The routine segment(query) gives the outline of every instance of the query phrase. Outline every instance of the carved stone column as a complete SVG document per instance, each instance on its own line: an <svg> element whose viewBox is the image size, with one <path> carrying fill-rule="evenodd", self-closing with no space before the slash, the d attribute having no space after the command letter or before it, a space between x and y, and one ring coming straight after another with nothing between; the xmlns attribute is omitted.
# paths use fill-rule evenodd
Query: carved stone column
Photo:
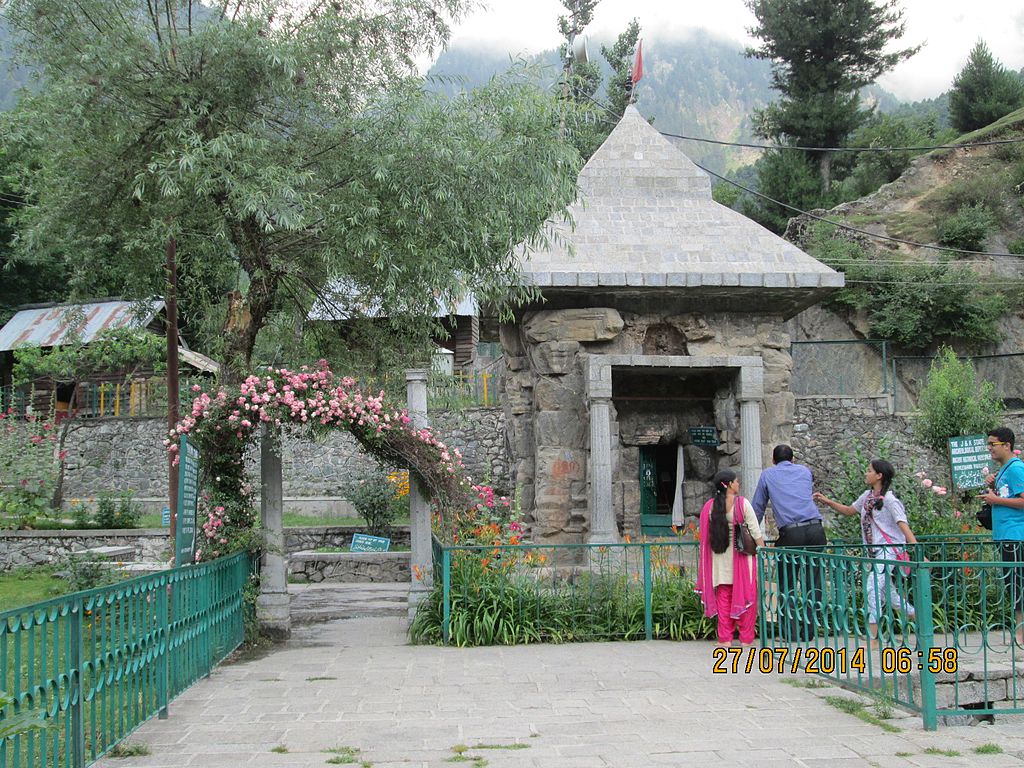
<svg viewBox="0 0 1024 768"><path fill-rule="evenodd" d="M277 640L286 639L290 634L290 601L287 589L287 561L283 529L283 487L280 431L263 426L260 448L261 468L261 521L263 529L264 545L260 573L260 592L256 604L257 618L262 632Z"/></svg>
<svg viewBox="0 0 1024 768"><path fill-rule="evenodd" d="M741 473L742 494L748 498L752 497L763 467L763 453L761 423L761 407L764 397L763 370L760 366L744 365L739 373L738 399L740 403L741 461Z"/></svg>
<svg viewBox="0 0 1024 768"><path fill-rule="evenodd" d="M590 453L589 458L590 492L590 526L589 543L615 543L620 541L612 501L612 487L611 402L612 386L610 366L592 365L589 372L588 388L590 424Z"/></svg>
<svg viewBox="0 0 1024 768"><path fill-rule="evenodd" d="M427 596L432 587L433 572L429 497L423 491L419 477L410 471L409 495L410 507L410 534L411 544L410 563L412 571L408 614L410 622L414 618L417 607ZM427 413L427 369L411 369L406 371L407 393L407 407L413 427L420 429L428 426Z"/></svg>

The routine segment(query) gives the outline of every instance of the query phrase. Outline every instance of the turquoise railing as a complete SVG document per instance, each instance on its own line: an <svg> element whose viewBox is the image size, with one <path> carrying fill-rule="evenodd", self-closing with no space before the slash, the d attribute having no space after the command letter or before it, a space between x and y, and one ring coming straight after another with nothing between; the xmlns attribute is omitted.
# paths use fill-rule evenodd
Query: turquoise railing
<svg viewBox="0 0 1024 768"><path fill-rule="evenodd" d="M980 536L953 540L927 540L909 547L910 563L875 557L865 545L853 544L801 549L765 548L758 555L760 594L760 641L770 655L763 660L774 671L815 672L920 713L926 729L935 729L939 717L1024 713L1024 650L1014 642L1014 607L1021 605L1024 566L1003 563L999 543Z"/></svg>
<svg viewBox="0 0 1024 768"><path fill-rule="evenodd" d="M44 715L51 727L0 740L0 765L12 768L83 768L95 761L152 716L166 717L168 702L209 672L244 640L244 610L243 591L251 571L249 556L242 553L203 564L178 568L0 613L0 688L15 700L0 713L0 721L16 712L32 711Z"/></svg>
<svg viewBox="0 0 1024 768"><path fill-rule="evenodd" d="M440 627L440 637L422 637L460 645L474 645L603 640L707 637L714 627L702 615L693 583L696 575L697 542L684 540L613 544L537 544L490 546L447 546L434 539L434 603L425 609L436 613L434 625Z"/></svg>

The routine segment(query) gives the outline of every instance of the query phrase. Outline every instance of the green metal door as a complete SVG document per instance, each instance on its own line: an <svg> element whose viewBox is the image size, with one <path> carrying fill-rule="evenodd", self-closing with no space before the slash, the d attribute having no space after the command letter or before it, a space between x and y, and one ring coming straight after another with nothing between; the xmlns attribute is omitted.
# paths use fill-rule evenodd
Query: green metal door
<svg viewBox="0 0 1024 768"><path fill-rule="evenodd" d="M646 535L659 536L671 535L671 515L658 510L658 475L657 446L641 446L639 460L640 507L641 521L641 532Z"/></svg>

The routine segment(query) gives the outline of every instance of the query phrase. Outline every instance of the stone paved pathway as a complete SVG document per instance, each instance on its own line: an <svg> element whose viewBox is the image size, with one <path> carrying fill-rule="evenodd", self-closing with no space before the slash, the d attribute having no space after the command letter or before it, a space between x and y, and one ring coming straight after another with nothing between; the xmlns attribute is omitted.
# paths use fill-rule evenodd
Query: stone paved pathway
<svg viewBox="0 0 1024 768"><path fill-rule="evenodd" d="M290 642L261 657L225 665L172 702L170 719L149 721L131 739L150 748L150 756L102 760L100 768L250 766L254 768L314 768L340 763L381 768L450 768L459 745L468 745L462 763L472 768L642 768L665 766L849 768L856 766L1024 766L1024 717L998 718L995 725L944 727L934 734L922 731L919 719L907 717L893 721L903 730L892 734L826 704L824 695L854 697L836 688L810 689L785 684L780 676L712 675L710 643L630 642L464 649L408 646L402 617L351 618L298 627ZM977 754L973 749L984 744L1000 744L1002 754ZM927 749L955 751L959 756L928 754Z"/></svg>

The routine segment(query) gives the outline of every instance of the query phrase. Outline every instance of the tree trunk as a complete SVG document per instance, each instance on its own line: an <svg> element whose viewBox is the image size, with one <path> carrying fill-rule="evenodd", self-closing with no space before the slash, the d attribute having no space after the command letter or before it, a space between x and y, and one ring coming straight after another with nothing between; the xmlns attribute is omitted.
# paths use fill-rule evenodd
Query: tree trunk
<svg viewBox="0 0 1024 768"><path fill-rule="evenodd" d="M827 194L830 190L831 182L831 153L826 152L822 154L819 161L820 173L822 181L822 187L823 193Z"/></svg>
<svg viewBox="0 0 1024 768"><path fill-rule="evenodd" d="M257 250L240 253L240 265L250 275L250 283L247 295L243 297L239 291L229 293L229 307L224 326L224 333L226 338L224 367L222 378L229 383L237 383L251 372L252 356L258 334L265 325L272 307L279 280L278 274L273 271L268 259ZM248 230L253 224L240 229Z"/></svg>

